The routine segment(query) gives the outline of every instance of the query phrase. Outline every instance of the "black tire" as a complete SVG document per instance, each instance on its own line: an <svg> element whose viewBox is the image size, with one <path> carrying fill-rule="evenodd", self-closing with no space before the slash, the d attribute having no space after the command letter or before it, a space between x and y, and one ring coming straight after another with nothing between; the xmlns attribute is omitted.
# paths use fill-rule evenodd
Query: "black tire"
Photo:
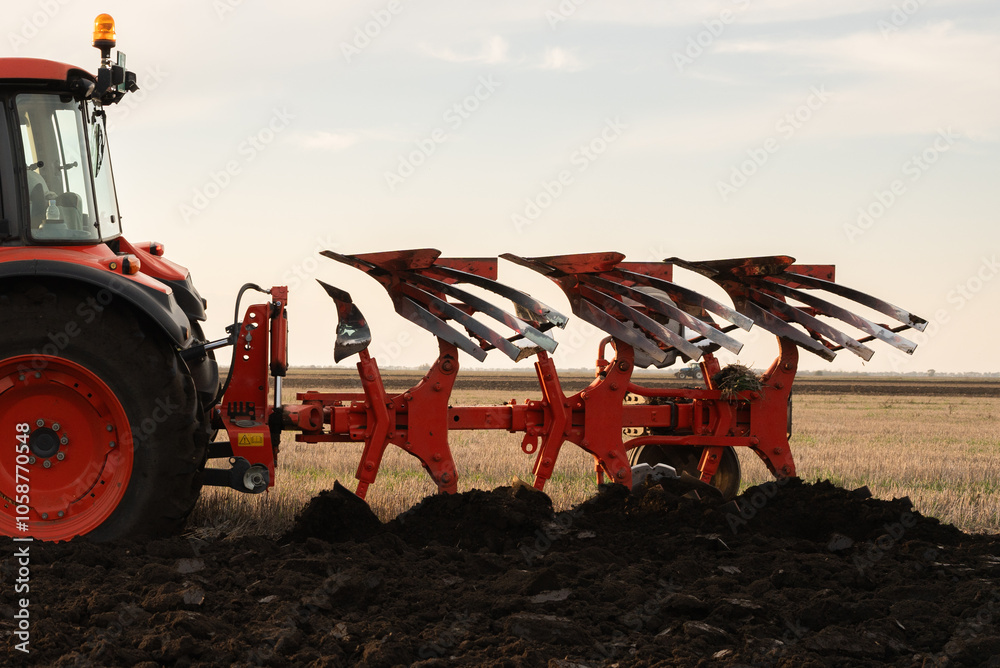
<svg viewBox="0 0 1000 668"><path fill-rule="evenodd" d="M216 404L215 400L222 388L222 382L215 372L215 381L210 386L198 388L200 421L206 445L206 458L207 456L207 444L214 441L219 430L212 426L212 413ZM197 344L207 343L200 321L191 319L190 324L193 338ZM212 365L217 369L215 352L210 350L206 354ZM206 459L202 464L203 471Z"/></svg>
<svg viewBox="0 0 1000 668"><path fill-rule="evenodd" d="M702 447L682 446L667 446L647 445L635 448L629 452L629 463L633 466L644 463L654 466L661 463L674 467L678 473L686 472L697 478L701 476L698 466L703 451ZM739 491L741 471L738 457L732 447L725 447L717 471L709 483L719 489L727 500L735 497Z"/></svg>
<svg viewBox="0 0 1000 668"><path fill-rule="evenodd" d="M196 387L167 338L157 327L109 291L61 282L17 281L0 284L0 308L7 325L0 329L0 362L22 355L33 355L35 360L57 367L64 359L96 375L122 406L132 438L132 469L116 506L99 525L82 532L94 540L103 541L145 535L168 535L180 530L197 501L201 486L201 471L207 451L207 432L201 427ZM56 465L65 466L73 462L74 444L84 453L95 439L73 435L66 446L65 459ZM59 533L58 523L67 520L51 519L44 523L50 538ZM84 472L70 467L63 475L83 477ZM50 411L59 419L59 408ZM63 540L73 536L54 536Z"/></svg>

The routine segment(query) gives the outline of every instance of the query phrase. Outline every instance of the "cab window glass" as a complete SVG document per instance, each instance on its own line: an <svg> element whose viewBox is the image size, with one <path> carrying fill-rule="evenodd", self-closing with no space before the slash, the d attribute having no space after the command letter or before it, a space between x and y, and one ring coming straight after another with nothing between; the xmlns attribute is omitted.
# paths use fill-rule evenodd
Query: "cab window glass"
<svg viewBox="0 0 1000 668"><path fill-rule="evenodd" d="M100 232L96 225L96 206L86 159L87 151L85 127L80 104L72 100L64 101L57 95L27 94L16 97L24 155L30 214L30 230L32 237L39 240L76 242L99 240Z"/></svg>
<svg viewBox="0 0 1000 668"><path fill-rule="evenodd" d="M91 132L90 137L91 165L97 202L98 220L103 237L107 239L121 234L120 220L108 146L106 130L105 115L99 106L88 102L87 106Z"/></svg>

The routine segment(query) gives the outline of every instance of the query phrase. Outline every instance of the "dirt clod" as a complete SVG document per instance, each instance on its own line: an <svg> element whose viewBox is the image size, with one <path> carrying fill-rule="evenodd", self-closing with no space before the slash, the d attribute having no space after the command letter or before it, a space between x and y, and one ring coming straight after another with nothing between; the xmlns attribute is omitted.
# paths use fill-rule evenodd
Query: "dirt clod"
<svg viewBox="0 0 1000 668"><path fill-rule="evenodd" d="M304 542L312 538L334 543L352 540L363 540L372 536L382 530L382 523L365 502L336 481L333 489L320 492L296 517L293 527L284 537L284 541Z"/></svg>

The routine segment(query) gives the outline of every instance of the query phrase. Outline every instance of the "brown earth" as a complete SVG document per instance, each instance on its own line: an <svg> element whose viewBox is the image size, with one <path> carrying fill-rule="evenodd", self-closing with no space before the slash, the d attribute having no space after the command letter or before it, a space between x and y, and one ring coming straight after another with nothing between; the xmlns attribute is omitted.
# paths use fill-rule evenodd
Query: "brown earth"
<svg viewBox="0 0 1000 668"><path fill-rule="evenodd" d="M907 500L881 501L825 483L807 484L792 480L749 489L733 506L708 495L699 501L681 481L649 486L632 494L614 485L572 510L554 515L548 497L526 486L429 498L389 524L381 524L363 503L340 486L313 499L284 540L191 536L140 543L94 544L81 539L59 545L34 543L30 546L31 655L14 650L13 632L15 560L8 542L0 569L0 632L4 639L4 663L62 666L285 666L596 666L1000 666L1000 540L994 536L971 536L912 511Z"/></svg>

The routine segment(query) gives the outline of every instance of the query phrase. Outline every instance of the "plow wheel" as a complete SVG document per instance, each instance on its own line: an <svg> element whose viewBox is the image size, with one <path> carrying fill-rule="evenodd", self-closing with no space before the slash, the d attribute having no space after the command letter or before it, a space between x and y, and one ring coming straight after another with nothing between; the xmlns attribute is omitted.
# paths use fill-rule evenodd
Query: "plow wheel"
<svg viewBox="0 0 1000 668"><path fill-rule="evenodd" d="M0 432L9 446L0 451L0 534L45 540L65 540L85 534L99 541L146 534L159 536L179 530L197 499L207 440L199 422L195 385L167 340L111 293L64 284L18 283L0 287L0 305L7 323L0 331Z"/></svg>
<svg viewBox="0 0 1000 668"><path fill-rule="evenodd" d="M700 478L701 474L698 467L703 450L701 447L644 445L631 450L629 454L629 463L633 466L644 463L654 466L661 463L674 467L678 473L686 472L696 478ZM709 482L721 491L727 500L735 497L739 490L741 473L738 457L732 447L724 447L717 471Z"/></svg>

